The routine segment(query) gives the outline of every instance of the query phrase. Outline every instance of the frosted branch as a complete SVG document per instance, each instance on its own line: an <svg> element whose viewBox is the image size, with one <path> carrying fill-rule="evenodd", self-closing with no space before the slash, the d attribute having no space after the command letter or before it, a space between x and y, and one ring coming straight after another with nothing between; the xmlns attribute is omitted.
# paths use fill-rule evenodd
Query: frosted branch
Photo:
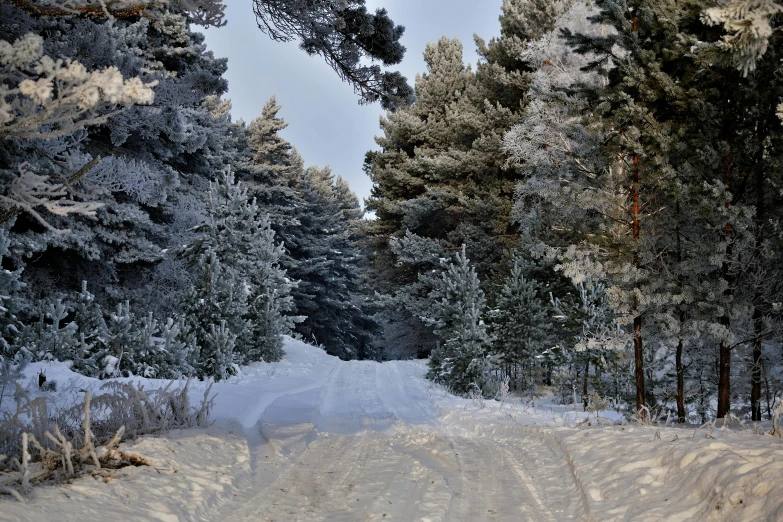
<svg viewBox="0 0 783 522"><path fill-rule="evenodd" d="M771 18L783 11L783 6L771 0L733 0L723 7L716 7L705 10L702 19L704 23L715 26L722 25L727 34L723 35L723 47L734 55L737 62L737 67L745 77L756 68L757 62L767 51L769 39L772 35L774 30L770 22Z"/></svg>
<svg viewBox="0 0 783 522"><path fill-rule="evenodd" d="M220 27L225 25L224 14L225 6L222 0L103 0L4 0L8 3L37 16L57 17L68 16L88 16L100 18L115 19L138 17L157 18L161 12L168 10L186 15L192 23L206 27L214 26Z"/></svg>
<svg viewBox="0 0 783 522"><path fill-rule="evenodd" d="M29 33L12 43L0 39L0 65L4 67L5 79L0 85L0 137L35 138L53 138L70 134L91 125L102 123L125 108L135 104L150 104L154 99L153 87L157 86L157 80L146 84L138 77L125 79L116 67L89 72L82 63L72 60L55 60L43 54L44 42L41 36Z"/></svg>

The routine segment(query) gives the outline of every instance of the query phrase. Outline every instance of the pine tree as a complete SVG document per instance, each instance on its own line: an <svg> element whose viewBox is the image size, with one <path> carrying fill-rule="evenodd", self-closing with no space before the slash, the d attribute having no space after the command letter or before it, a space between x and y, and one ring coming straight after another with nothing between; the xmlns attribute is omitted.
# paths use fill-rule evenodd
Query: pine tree
<svg viewBox="0 0 783 522"><path fill-rule="evenodd" d="M365 167L374 184L367 206L378 218L368 225L368 232L374 240L372 264L376 272L373 282L377 291L394 296L396 286L415 284L419 276L414 268L398 261L392 252L390 238L399 238L408 233L437 240L446 251L465 245L488 292L501 287L500 279L506 254L515 247L520 233L510 220L515 185L521 178L521 169L515 164L507 164L502 149L503 134L517 124L525 106L534 66L525 52L531 41L554 26L555 15L565 8L559 2L554 5L524 0L504 0L500 17L501 36L488 42L476 37L480 59L475 72L463 64L461 42L444 38L428 45L424 54L428 72L416 78L416 104L389 115L381 121L383 135L375 139L383 150L366 154ZM409 320L405 317L387 310L391 322ZM427 338L426 328L419 325L418 340Z"/></svg>
<svg viewBox="0 0 783 522"><path fill-rule="evenodd" d="M465 394L474 386L488 393L488 371L490 364L488 352L490 340L486 326L482 319L484 313L485 299L475 268L471 266L464 247L462 251L456 254L455 260L448 265L441 277L435 301L437 308L431 311L427 320L433 324L443 344L435 349L430 359L428 377L444 384L457 393Z"/></svg>
<svg viewBox="0 0 783 522"><path fill-rule="evenodd" d="M228 326L237 337L236 348L237 360L241 363L260 360L277 361L282 355L282 334L291 330L294 318L285 314L293 308L293 299L290 293L294 284L279 264L284 251L283 245L276 243L269 216L261 213L254 200L249 201L246 189L242 183L236 183L230 170L224 173L220 181L211 185L210 196L207 209L208 221L196 227L195 231L200 234L192 243L182 248L181 256L192 263L204 255L214 255L221 268L237 287L236 292L246 293L247 309L241 317L249 326L249 331L242 328L234 329L229 319Z"/></svg>
<svg viewBox="0 0 783 522"><path fill-rule="evenodd" d="M526 389L547 372L547 368L540 363L544 353L549 347L551 333L551 314L544 300L543 288L539 282L525 275L525 261L517 255L512 261L512 266L493 308L488 314L493 341L493 350L504 374L511 377L514 388Z"/></svg>
<svg viewBox="0 0 783 522"><path fill-rule="evenodd" d="M246 318L248 314L247 296L243 282L235 280L235 275L223 268L215 252L207 252L199 257L194 287L186 297L182 305L183 313L194 343L199 349L195 370L199 378L212 377L219 380L237 372L234 350L236 341L240 336L247 337L252 326Z"/></svg>

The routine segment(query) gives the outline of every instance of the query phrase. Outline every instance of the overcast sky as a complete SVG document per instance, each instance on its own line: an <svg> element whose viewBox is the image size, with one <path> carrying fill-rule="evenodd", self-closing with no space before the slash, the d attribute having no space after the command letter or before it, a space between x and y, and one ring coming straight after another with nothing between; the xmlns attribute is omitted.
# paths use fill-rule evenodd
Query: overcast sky
<svg viewBox="0 0 783 522"><path fill-rule="evenodd" d="M360 106L351 86L341 82L334 71L317 56L310 57L298 48L297 43L274 43L257 28L250 1L227 1L227 26L206 31L208 47L217 57L228 57L229 98L233 101L233 117L248 121L260 115L265 102L274 94L282 108L278 115L290 125L281 135L297 148L308 165L331 166L333 172L347 179L361 200L369 196L371 182L362 170L364 155L368 150L377 148L373 137L380 133L379 118L383 113L379 105ZM477 60L473 38L474 32L486 39L499 35L500 0L367 0L368 8L385 7L394 22L407 28L401 42L408 48L404 61L398 68L413 86L415 75L426 71L422 55L426 43L437 40L443 35L459 38L465 46L465 63L474 64Z"/></svg>

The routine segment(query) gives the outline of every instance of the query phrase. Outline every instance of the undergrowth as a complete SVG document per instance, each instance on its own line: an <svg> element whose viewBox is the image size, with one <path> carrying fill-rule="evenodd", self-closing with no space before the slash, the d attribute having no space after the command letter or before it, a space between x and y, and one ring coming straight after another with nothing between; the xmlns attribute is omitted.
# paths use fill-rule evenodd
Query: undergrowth
<svg viewBox="0 0 783 522"><path fill-rule="evenodd" d="M191 407L189 397L189 381L175 389L173 380L165 388L148 390L131 382L106 382L100 389L100 393L94 396L85 391L83 404L62 409L50 404L44 396L32 398L19 383L7 378L2 385L12 388L16 406L15 411L0 414L0 491L23 501L34 485L68 478L105 469L115 469L131 465L146 465L143 457L123 452L117 447L121 441L143 435L158 434L168 430L207 425L214 397L210 396L211 384L206 390L200 404Z"/></svg>

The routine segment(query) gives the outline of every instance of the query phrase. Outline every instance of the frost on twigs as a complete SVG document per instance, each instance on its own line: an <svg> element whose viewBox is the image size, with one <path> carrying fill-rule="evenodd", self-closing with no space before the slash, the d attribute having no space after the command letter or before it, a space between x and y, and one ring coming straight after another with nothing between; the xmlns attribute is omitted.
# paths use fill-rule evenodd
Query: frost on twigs
<svg viewBox="0 0 783 522"><path fill-rule="evenodd" d="M738 68L744 76L756 69L757 62L767 51L769 40L774 30L770 21L772 17L783 12L783 6L771 0L731 0L727 5L706 9L702 17L703 21L709 25L721 25L726 32L723 37L722 48L732 53Z"/></svg>
<svg viewBox="0 0 783 522"><path fill-rule="evenodd" d="M3 80L0 84L0 137L33 138L53 138L70 134L87 126L102 123L122 109L134 104L150 104L153 100L156 81L145 83L138 77L124 79L118 69L112 66L101 70L89 71L79 61L56 59L44 55L44 41L41 36L29 33L12 43L0 39L0 65L3 71Z"/></svg>
<svg viewBox="0 0 783 522"><path fill-rule="evenodd" d="M207 27L221 27L226 25L224 12L226 7L222 0L5 0L6 2L35 15L52 17L65 16L89 16L98 18L117 19L142 16L154 19L167 10L185 15L191 23Z"/></svg>
<svg viewBox="0 0 783 522"><path fill-rule="evenodd" d="M63 411L51 408L45 397L31 398L23 387L14 381L10 381L15 388L18 405L16 412L5 412L0 420L0 493L10 494L21 501L31 486L54 480L66 479L102 470L149 464L143 457L124 450L118 446L123 440L147 434L156 434L171 429L206 426L214 397L210 397L211 385L206 389L203 400L193 408L189 401L189 381L177 389L172 389L173 381L163 389L145 390L143 386L130 383L108 382L100 389L107 392L93 397L90 392L85 393L84 403Z"/></svg>
<svg viewBox="0 0 783 522"><path fill-rule="evenodd" d="M0 214L0 224L4 223L22 211L27 212L46 228L55 232L62 233L67 231L54 228L36 209L43 208L53 214L60 216L71 214L94 215L95 211L102 206L102 203L93 201L78 201L74 199L67 179L60 182L53 182L51 177L36 174L26 162L19 166L19 175L12 180L5 194L0 196L0 202L8 209ZM69 177L75 181L97 164L100 158L96 158L83 167L75 174Z"/></svg>
<svg viewBox="0 0 783 522"><path fill-rule="evenodd" d="M138 77L125 79L115 66L90 72L79 61L54 59L44 54L44 39L39 35L28 33L12 43L0 39L0 138L14 138L50 140L75 133L91 125L99 124L133 104L150 104L153 100L156 81L145 83ZM94 201L90 194L76 194L70 185L84 177L101 159L96 157L74 172L57 179L49 173L37 173L25 162L18 167L18 177L14 178L0 196L0 204L4 208L0 215L0 224L5 223L21 212L27 212L48 230L59 232L38 212L43 209L55 215L82 214L91 215L102 205Z"/></svg>

